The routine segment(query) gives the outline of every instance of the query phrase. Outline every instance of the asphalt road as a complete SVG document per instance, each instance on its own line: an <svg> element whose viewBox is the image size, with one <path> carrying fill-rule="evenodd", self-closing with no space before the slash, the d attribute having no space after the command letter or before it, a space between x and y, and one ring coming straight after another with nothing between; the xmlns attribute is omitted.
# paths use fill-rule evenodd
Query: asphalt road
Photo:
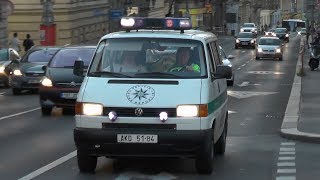
<svg viewBox="0 0 320 180"><path fill-rule="evenodd" d="M291 141L280 137L279 132L289 98L297 61L299 39L292 35L291 41L285 45L284 61L264 60L254 60L254 49L234 49L233 37L221 37L220 43L228 54L236 56L232 61L236 77L234 85L228 89L229 99L229 128L227 140L227 147L225 155L215 157L214 171L211 176L199 176L194 169L194 161L189 159L130 159L118 162L122 168L120 171L113 171L113 160L105 158L99 158L96 174L92 175L86 175L80 174L77 167L76 154L73 139L73 132L74 124L72 116L62 116L58 108L51 117L42 117L40 112L38 95L28 93L18 96L13 96L10 89L0 89L0 179L68 179L114 179L119 180L182 179L253 180L268 180L272 179L287 180L301 179L316 180L320 175L319 170L320 166L319 159L320 145Z"/></svg>

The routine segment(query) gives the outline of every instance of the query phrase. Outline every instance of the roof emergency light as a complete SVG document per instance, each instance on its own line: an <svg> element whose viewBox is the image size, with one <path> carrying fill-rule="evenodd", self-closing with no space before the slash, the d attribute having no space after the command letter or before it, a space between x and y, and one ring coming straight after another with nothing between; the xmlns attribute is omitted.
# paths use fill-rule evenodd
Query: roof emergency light
<svg viewBox="0 0 320 180"><path fill-rule="evenodd" d="M152 18L132 17L123 17L120 22L121 26L128 32L131 30L147 29L164 30L181 30L182 33L185 30L192 29L191 19L187 18Z"/></svg>

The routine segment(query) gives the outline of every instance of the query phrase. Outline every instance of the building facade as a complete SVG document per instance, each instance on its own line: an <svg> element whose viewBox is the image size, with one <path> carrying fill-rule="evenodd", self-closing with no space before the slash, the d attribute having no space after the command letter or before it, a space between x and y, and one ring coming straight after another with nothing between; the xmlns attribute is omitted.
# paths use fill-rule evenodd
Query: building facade
<svg viewBox="0 0 320 180"><path fill-rule="evenodd" d="M110 0L27 0L11 0L15 7L13 14L8 17L8 32L7 36L11 37L14 32L18 32L21 41L25 38L26 34L30 34L36 45L43 44L44 38L48 33L55 38L55 45L76 44L96 44L102 35L111 32L120 30L119 24L121 16L135 16L145 16L164 17L168 9L169 0L116 0L118 1ZM47 23L43 21L48 20L52 20L54 31L47 32L42 29L43 25ZM52 11L52 17L43 17L46 16L50 16L50 11ZM51 6L46 6L49 1Z"/></svg>

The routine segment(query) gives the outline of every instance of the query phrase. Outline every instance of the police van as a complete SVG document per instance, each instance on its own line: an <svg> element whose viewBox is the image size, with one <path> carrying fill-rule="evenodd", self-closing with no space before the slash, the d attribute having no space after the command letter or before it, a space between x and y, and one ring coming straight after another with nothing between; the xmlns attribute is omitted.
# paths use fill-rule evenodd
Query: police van
<svg viewBox="0 0 320 180"><path fill-rule="evenodd" d="M213 166L213 158L215 154L224 154L228 127L227 92L226 78L231 78L231 68L224 65L218 51L217 37L211 33L192 29L190 19L184 18L153 18L125 17L120 20L124 31L107 34L100 39L89 68L84 67L82 61L75 61L74 74L85 77L77 97L75 114L76 126L74 130L74 140L76 145L78 165L81 173L94 173L98 157L103 156L116 159L123 157L181 157L194 158L196 171L201 174L211 174Z"/></svg>

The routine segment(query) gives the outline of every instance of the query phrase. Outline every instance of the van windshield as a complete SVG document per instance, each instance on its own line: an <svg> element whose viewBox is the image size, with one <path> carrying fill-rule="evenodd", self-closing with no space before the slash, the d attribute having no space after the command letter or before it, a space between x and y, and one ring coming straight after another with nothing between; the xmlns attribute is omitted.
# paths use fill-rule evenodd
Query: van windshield
<svg viewBox="0 0 320 180"><path fill-rule="evenodd" d="M199 78L206 76L206 72L203 46L201 41L180 39L150 38L116 38L103 41L99 44L88 72L88 75L97 76L95 75L104 76L128 77L137 78Z"/></svg>

